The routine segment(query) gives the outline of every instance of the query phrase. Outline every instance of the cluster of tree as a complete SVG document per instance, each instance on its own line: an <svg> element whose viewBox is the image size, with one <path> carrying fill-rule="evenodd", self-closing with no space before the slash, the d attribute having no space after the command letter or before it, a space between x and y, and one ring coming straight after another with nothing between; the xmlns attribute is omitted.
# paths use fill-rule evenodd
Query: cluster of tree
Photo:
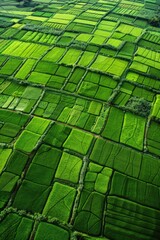
<svg viewBox="0 0 160 240"><path fill-rule="evenodd" d="M29 6L31 4L32 0L17 0L17 2L18 2L24 6Z"/></svg>
<svg viewBox="0 0 160 240"><path fill-rule="evenodd" d="M132 96L125 107L127 109L135 113L145 117L149 116L151 108L151 103L143 98L133 97Z"/></svg>
<svg viewBox="0 0 160 240"><path fill-rule="evenodd" d="M155 15L157 16L152 17L149 21L150 24L155 27L160 27L160 15Z"/></svg>

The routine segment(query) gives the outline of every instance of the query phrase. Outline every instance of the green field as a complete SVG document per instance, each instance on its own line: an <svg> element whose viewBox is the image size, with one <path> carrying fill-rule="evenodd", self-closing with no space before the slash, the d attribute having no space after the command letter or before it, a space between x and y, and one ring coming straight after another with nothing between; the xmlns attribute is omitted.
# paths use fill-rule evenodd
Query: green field
<svg viewBox="0 0 160 240"><path fill-rule="evenodd" d="M0 240L160 240L160 235L160 0L27 0L0 0L0 7Z"/></svg>

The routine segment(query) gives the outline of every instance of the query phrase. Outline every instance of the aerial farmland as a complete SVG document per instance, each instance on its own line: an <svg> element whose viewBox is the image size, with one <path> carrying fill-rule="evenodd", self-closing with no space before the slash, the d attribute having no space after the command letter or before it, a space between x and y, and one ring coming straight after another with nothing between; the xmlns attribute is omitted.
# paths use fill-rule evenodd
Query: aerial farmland
<svg viewBox="0 0 160 240"><path fill-rule="evenodd" d="M160 235L160 0L0 0L0 7L0 240L160 240Z"/></svg>

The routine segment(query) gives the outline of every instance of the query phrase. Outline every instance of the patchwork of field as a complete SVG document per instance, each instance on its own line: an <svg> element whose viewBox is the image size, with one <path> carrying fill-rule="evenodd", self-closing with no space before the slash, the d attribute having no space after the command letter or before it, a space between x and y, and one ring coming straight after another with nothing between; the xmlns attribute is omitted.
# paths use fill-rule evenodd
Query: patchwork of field
<svg viewBox="0 0 160 240"><path fill-rule="evenodd" d="M150 25L149 20L156 15L160 4L159 0L78 0L72 1L34 0L29 7L24 7L16 1L3 0L0 4L0 240L160 240L160 28Z"/></svg>

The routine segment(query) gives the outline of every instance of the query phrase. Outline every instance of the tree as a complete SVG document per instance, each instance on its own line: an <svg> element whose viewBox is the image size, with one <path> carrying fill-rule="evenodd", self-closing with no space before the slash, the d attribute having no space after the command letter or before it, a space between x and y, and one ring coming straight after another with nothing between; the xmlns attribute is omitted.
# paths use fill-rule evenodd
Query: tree
<svg viewBox="0 0 160 240"><path fill-rule="evenodd" d="M159 27L160 25L160 16L156 15L157 16L152 17L149 21L150 24L155 27Z"/></svg>
<svg viewBox="0 0 160 240"><path fill-rule="evenodd" d="M18 1L21 5L21 2L24 7L30 6L30 5L32 1L33 0L17 0L17 3Z"/></svg>

